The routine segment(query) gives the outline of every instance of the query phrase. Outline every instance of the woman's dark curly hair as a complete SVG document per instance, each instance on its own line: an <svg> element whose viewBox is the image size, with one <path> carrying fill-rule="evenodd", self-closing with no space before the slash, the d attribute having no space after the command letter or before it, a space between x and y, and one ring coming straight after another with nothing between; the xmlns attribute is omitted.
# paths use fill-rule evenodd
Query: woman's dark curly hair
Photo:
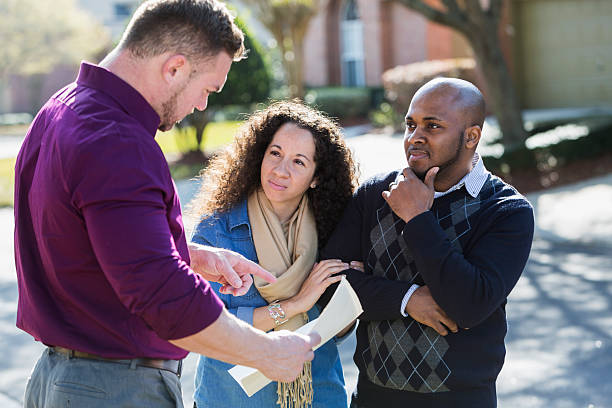
<svg viewBox="0 0 612 408"><path fill-rule="evenodd" d="M224 212L229 210L261 186L260 169L264 154L277 130L285 123L294 123L299 127L311 132L315 143L315 159L316 166L314 177L318 182L316 188L308 188L307 193L315 216L319 245L323 246L338 222L348 201L357 185L357 168L338 126L329 118L322 113L297 101L277 101L265 109L253 113L242 127L229 147L215 156L201 174L201 189L192 203L192 212L200 219L215 212Z"/></svg>

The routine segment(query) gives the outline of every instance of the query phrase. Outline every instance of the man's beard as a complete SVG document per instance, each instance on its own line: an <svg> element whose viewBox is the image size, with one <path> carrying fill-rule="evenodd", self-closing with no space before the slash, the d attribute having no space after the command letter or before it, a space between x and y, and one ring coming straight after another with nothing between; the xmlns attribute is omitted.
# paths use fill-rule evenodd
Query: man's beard
<svg viewBox="0 0 612 408"><path fill-rule="evenodd" d="M162 131L166 131L171 129L177 121L174 117L177 108L178 92L166 101L162 103L161 120L160 124L158 129Z"/></svg>
<svg viewBox="0 0 612 408"><path fill-rule="evenodd" d="M181 118L176 117L177 113L177 107L178 97L190 84L194 73L192 72L184 85L167 100L163 102L161 107L160 124L157 128L162 131L167 131L171 129L175 124L185 117Z"/></svg>
<svg viewBox="0 0 612 408"><path fill-rule="evenodd" d="M446 169L458 162L460 157L463 146L463 135L464 131L461 131L457 140L457 145L455 153L451 158L443 163L433 166L423 172L415 172L415 175L422 181L424 181L426 175L429 170L434 167L439 167L438 176Z"/></svg>

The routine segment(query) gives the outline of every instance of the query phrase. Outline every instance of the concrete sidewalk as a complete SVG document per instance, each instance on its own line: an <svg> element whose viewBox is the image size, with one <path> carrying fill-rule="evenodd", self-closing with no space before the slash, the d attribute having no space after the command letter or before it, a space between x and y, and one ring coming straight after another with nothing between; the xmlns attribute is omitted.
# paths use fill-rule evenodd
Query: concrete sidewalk
<svg viewBox="0 0 612 408"><path fill-rule="evenodd" d="M592 179L568 186L563 186L541 192L528 194L528 198L534 207L537 224L536 234L539 238L558 243L569 242L612 248L612 174Z"/></svg>

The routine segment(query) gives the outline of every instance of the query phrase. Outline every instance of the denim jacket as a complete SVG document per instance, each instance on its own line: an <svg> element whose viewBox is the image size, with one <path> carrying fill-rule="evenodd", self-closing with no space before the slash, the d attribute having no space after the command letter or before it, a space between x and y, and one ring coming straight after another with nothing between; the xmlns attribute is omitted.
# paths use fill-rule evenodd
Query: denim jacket
<svg viewBox="0 0 612 408"><path fill-rule="evenodd" d="M273 382L249 398L226 370L233 366L201 355L198 363L195 381L195 390L194 399L198 407L214 408L227 407L237 408L244 407L275 407L277 399L277 383ZM192 241L201 244L225 248L239 253L257 263L257 257L253 241L247 209L247 202L245 200L228 212L215 214L202 220L194 230ZM344 385L344 379L335 339L332 339L315 351L315 357L312 363L313 389L314 393L312 408L347 407L347 397ZM235 296L219 293L220 284L211 282L211 286L230 312L242 320L252 325L254 308L268 305L253 284L244 296ZM319 317L319 309L315 306L308 311L309 321Z"/></svg>

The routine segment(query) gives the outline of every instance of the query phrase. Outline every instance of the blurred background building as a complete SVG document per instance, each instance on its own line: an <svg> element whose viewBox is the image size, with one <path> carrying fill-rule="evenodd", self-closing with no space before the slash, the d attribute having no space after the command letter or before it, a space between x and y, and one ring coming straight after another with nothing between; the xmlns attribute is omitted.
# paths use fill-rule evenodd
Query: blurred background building
<svg viewBox="0 0 612 408"><path fill-rule="evenodd" d="M139 0L78 0L78 5L84 10L88 12L98 20L108 31L113 41L118 41L125 27L127 22L140 2Z"/></svg>
<svg viewBox="0 0 612 408"><path fill-rule="evenodd" d="M608 0L505 0L502 20L499 33L503 52L508 64L522 108L592 107L612 106L612 2ZM462 35L450 28L429 21L421 14L397 2L385 0L329 0L320 2L321 7L310 22L304 39L303 82L307 88L330 86L361 87L383 87L383 72L394 67L422 61L469 57L473 54L469 44ZM35 112L53 91L74 78L78 63L72 61L59 63L42 78L32 78L28 75L11 74L9 86L4 88L0 102L0 113L13 112ZM140 2L136 0L79 0L74 3L103 27L111 41L105 50L117 41L128 19ZM255 27L254 32L266 45L270 36L255 19L247 16L246 20ZM242 12L249 14L249 1L230 1Z"/></svg>
<svg viewBox="0 0 612 408"><path fill-rule="evenodd" d="M49 53L54 53L55 46L62 49L73 48L74 58L59 57L52 63L41 66L33 65L32 69L23 71L16 69L7 73L4 86L0 86L0 113L21 112L35 113L50 96L58 89L74 80L81 59L95 62L118 41L130 17L140 1L136 0L63 0L56 4L57 9L66 8L64 17L52 12L47 22L40 20L45 18L44 7L38 7L41 3L47 7L53 7L53 1L34 2L27 0L21 8L15 7L12 11L17 13L16 29L24 32L21 37L22 43L15 45L22 49L28 47L50 47ZM34 36L28 42L28 29L35 29L37 24L44 25L43 35L55 40L51 41ZM26 61L31 55L32 60L40 59L42 53L30 52L30 56L25 54L21 57ZM20 20L31 19L30 27L19 26ZM62 23L76 23L68 28ZM73 38L59 40L61 36Z"/></svg>
<svg viewBox="0 0 612 408"><path fill-rule="evenodd" d="M612 106L612 2L608 0L506 0L500 32L503 51L508 61L523 108ZM428 21L423 15L396 2L384 0L330 0L326 7L313 19L305 39L305 82L312 86L342 85L347 86L381 86L383 72L396 66L422 61L472 56L472 50L464 38L452 29Z"/></svg>

